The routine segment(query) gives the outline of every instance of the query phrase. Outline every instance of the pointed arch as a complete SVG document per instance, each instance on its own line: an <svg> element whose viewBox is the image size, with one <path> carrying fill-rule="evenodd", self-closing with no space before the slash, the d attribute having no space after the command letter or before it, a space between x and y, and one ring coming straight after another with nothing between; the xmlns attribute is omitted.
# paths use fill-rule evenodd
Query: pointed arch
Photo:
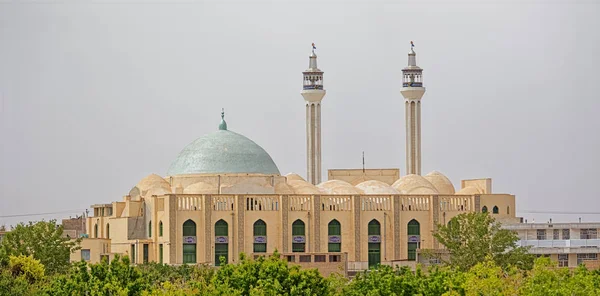
<svg viewBox="0 0 600 296"><path fill-rule="evenodd" d="M94 238L98 238L98 224L95 224L94 229Z"/></svg>
<svg viewBox="0 0 600 296"><path fill-rule="evenodd" d="M408 241L407 246L408 254L408 261L415 261L416 259L417 249L419 248L420 240L420 223L415 219L413 219L408 222L407 227Z"/></svg>
<svg viewBox="0 0 600 296"><path fill-rule="evenodd" d="M341 226L340 222L336 219L332 219L328 224L328 252L341 252Z"/></svg>
<svg viewBox="0 0 600 296"><path fill-rule="evenodd" d="M215 236L215 266L221 266L221 259L224 258L224 263L228 263L228 250L229 252L228 245L228 224L225 220L221 219L216 222L214 226Z"/></svg>
<svg viewBox="0 0 600 296"><path fill-rule="evenodd" d="M197 254L196 251L196 224L193 220L189 219L184 222L182 226L182 230L184 238L183 251L183 264L192 263L196 263ZM189 236L189 239L185 238ZM192 243L186 243L188 242L194 242Z"/></svg>
<svg viewBox="0 0 600 296"><path fill-rule="evenodd" d="M507 206L506 210L506 214L509 215L510 215L510 206Z"/></svg>
<svg viewBox="0 0 600 296"><path fill-rule="evenodd" d="M292 223L292 252L305 252L306 250L306 245L305 224L302 220L298 219Z"/></svg>
<svg viewBox="0 0 600 296"><path fill-rule="evenodd" d="M253 228L254 242L253 249L254 253L265 253L267 250L267 225L261 218L254 223Z"/></svg>
<svg viewBox="0 0 600 296"><path fill-rule="evenodd" d="M196 224L193 220L189 219L183 223L183 236L196 236Z"/></svg>
<svg viewBox="0 0 600 296"><path fill-rule="evenodd" d="M161 221L159 221L159 237L162 237L163 235L163 222Z"/></svg>
<svg viewBox="0 0 600 296"><path fill-rule="evenodd" d="M110 224L107 223L106 226L106 238L108 238L109 240L110 236Z"/></svg>
<svg viewBox="0 0 600 296"><path fill-rule="evenodd" d="M372 219L368 224L368 235L381 235L381 226L379 221L375 219Z"/></svg>
<svg viewBox="0 0 600 296"><path fill-rule="evenodd" d="M495 214L499 214L499 210L498 206L494 206L492 210L492 213Z"/></svg>
<svg viewBox="0 0 600 296"><path fill-rule="evenodd" d="M488 211L488 210L487 206L483 206L481 211L483 212L481 213L487 213Z"/></svg>
<svg viewBox="0 0 600 296"><path fill-rule="evenodd" d="M149 238L152 237L152 221L150 220L148 224L148 236Z"/></svg>
<svg viewBox="0 0 600 296"><path fill-rule="evenodd" d="M368 241L368 264L369 268L375 267L380 264L381 260L381 225L379 221L373 218L368 224L368 235L367 239Z"/></svg>

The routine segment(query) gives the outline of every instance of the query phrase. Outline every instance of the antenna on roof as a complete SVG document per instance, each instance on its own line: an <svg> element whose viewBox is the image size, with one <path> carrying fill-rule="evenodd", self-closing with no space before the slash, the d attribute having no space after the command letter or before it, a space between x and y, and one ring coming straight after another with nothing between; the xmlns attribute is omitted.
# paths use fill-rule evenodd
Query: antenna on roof
<svg viewBox="0 0 600 296"><path fill-rule="evenodd" d="M365 165L364 150L362 153L362 159L363 171L363 175L365 172Z"/></svg>

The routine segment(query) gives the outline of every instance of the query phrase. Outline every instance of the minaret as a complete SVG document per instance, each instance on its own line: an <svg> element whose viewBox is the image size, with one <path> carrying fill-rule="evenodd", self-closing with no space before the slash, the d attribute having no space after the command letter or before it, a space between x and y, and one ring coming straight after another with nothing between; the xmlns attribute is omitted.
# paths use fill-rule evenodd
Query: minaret
<svg viewBox="0 0 600 296"><path fill-rule="evenodd" d="M316 48L313 42L312 54L309 57L309 68L303 72L303 89L301 93L306 103L306 120L307 142L307 181L315 185L321 183L321 102L326 92L323 88L323 72L317 66L317 55L314 53Z"/></svg>
<svg viewBox="0 0 600 296"><path fill-rule="evenodd" d="M411 40L411 49L408 55L408 66L403 69L403 86L401 92L405 100L405 113L406 135L406 174L412 174L421 175L421 99L425 91L422 80L422 69L416 65L416 55L413 42Z"/></svg>

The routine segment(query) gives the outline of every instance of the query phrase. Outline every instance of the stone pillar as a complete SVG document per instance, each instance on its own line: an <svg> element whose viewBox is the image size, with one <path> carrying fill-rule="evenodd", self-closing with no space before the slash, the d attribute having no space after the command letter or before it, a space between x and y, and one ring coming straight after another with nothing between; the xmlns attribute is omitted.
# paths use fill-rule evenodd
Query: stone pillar
<svg viewBox="0 0 600 296"><path fill-rule="evenodd" d="M282 232L282 252L285 253L289 252L289 240L290 242L289 233L289 199L287 195L280 196L281 200L281 212L282 218L281 216L282 224L281 222Z"/></svg>
<svg viewBox="0 0 600 296"><path fill-rule="evenodd" d="M354 203L353 207L354 215L354 220L355 238L354 236L355 242L355 260L353 261L357 262L361 261L361 213L360 200L360 196L353 196Z"/></svg>
<svg viewBox="0 0 600 296"><path fill-rule="evenodd" d="M400 214L401 216L401 205L400 196L395 195L397 196L393 196L393 216L394 234L393 232L394 240L394 259L399 260L401 257L401 227L400 223L401 219Z"/></svg>
<svg viewBox="0 0 600 296"><path fill-rule="evenodd" d="M321 107L320 102L307 102L306 106L307 150L307 181L310 183L315 185L321 183Z"/></svg>
<svg viewBox="0 0 600 296"><path fill-rule="evenodd" d="M177 209L178 211L177 202L177 195L168 195L169 221L169 238L170 244L168 245L169 251L169 264L183 263L181 262L177 262L177 249L181 242L176 238L178 238L177 233L178 226L177 221Z"/></svg>
<svg viewBox="0 0 600 296"><path fill-rule="evenodd" d="M205 262L211 262L214 260L212 254L213 256L212 249L212 242L214 239L212 233L213 226L212 223L212 210L213 212L212 203L212 195L204 195L204 209L205 219L204 223L205 227L204 241L205 245Z"/></svg>
<svg viewBox="0 0 600 296"><path fill-rule="evenodd" d="M406 136L406 174L414 174L421 175L421 104L420 100L405 100Z"/></svg>
<svg viewBox="0 0 600 296"><path fill-rule="evenodd" d="M438 195L435 195L431 196L432 214L431 224L432 226L432 232L436 231L437 229L437 225L439 224L440 210L440 204L439 197ZM432 236L432 248L437 249L439 248L439 242Z"/></svg>
<svg viewBox="0 0 600 296"><path fill-rule="evenodd" d="M238 248L237 246L236 258L235 259L239 258L239 253L245 252L244 246L245 238L245 208L244 206L245 196L236 195L237 203L237 234L231 234L236 236Z"/></svg>
<svg viewBox="0 0 600 296"><path fill-rule="evenodd" d="M320 228L321 206L321 196L319 195L315 195L313 199L313 229L312 233L313 237L312 241L313 243L313 252L320 252Z"/></svg>

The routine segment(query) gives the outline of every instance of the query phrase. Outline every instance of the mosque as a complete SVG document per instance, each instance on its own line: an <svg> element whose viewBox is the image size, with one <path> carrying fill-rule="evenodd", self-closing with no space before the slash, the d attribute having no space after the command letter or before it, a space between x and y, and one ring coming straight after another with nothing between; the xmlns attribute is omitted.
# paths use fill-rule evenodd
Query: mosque
<svg viewBox="0 0 600 296"><path fill-rule="evenodd" d="M327 182L321 179L321 103L326 93L322 72L317 66L317 57L313 47L308 68L303 73L302 95L305 101L306 115L307 178L294 173L283 175L268 153L256 143L228 128L223 112L217 130L194 140L179 153L164 176L153 174L142 179L121 200L106 204L93 205L93 215L85 220L89 238L82 244L81 257L92 262L119 254L128 254L135 264L152 261L169 264L205 264L219 266L222 261L237 262L241 253L256 256L278 252L290 262L323 269L335 267L348 271L364 270L377 264L394 264L415 262L419 249L436 249L440 247L431 233L440 224L446 224L452 217L465 212L490 212L497 220L515 222L515 195L492 193L492 182L490 178L462 180L458 191L446 176L436 171L421 176L421 100L425 92L421 69L417 64L415 51L411 45L400 91L405 102L406 142L406 174L401 176L399 169L329 169Z"/></svg>

